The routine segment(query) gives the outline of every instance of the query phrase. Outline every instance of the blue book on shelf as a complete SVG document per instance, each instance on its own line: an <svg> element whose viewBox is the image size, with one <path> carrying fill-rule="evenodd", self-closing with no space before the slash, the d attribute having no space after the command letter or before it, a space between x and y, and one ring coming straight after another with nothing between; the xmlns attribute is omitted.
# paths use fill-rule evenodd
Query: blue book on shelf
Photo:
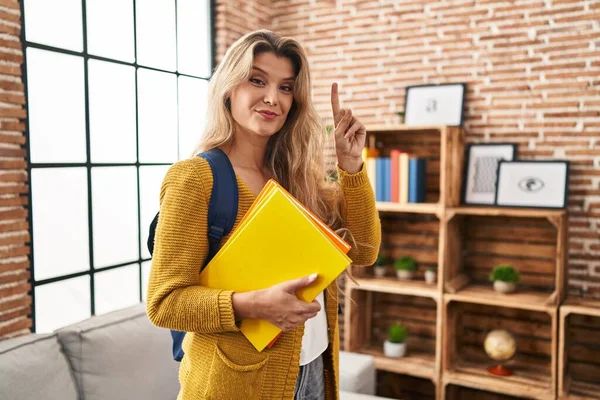
<svg viewBox="0 0 600 400"><path fill-rule="evenodd" d="M383 201L384 193L384 176L383 159L379 157L376 160L376 201Z"/></svg>
<svg viewBox="0 0 600 400"><path fill-rule="evenodd" d="M389 202L391 201L391 158L389 157L384 157L383 159L384 166L383 164L384 172L384 194L383 192L384 197L384 201Z"/></svg>
<svg viewBox="0 0 600 400"><path fill-rule="evenodd" d="M409 158L409 174L408 197L408 203L420 203L425 202L426 194L426 158Z"/></svg>

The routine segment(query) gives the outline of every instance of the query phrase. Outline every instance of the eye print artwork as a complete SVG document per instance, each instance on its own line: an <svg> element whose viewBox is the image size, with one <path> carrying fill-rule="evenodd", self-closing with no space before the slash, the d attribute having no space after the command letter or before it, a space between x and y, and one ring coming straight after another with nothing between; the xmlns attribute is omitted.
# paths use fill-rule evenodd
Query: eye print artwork
<svg viewBox="0 0 600 400"><path fill-rule="evenodd" d="M525 192L532 193L539 192L545 185L543 181L539 178L535 177L526 177L521 180L518 185L520 189L524 191Z"/></svg>

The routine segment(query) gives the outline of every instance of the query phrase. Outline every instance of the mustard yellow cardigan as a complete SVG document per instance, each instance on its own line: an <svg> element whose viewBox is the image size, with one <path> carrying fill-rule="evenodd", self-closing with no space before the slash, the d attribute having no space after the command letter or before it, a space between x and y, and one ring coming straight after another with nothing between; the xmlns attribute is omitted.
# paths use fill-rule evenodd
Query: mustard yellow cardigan
<svg viewBox="0 0 600 400"><path fill-rule="evenodd" d="M283 334L271 348L258 353L235 324L231 291L207 288L198 285L199 271L208 252L207 217L213 179L210 167L202 157L196 157L175 163L170 168L163 182L160 194L160 217L156 232L154 253L148 287L147 308L148 317L156 326L188 332L183 343L185 355L180 366L179 378L181 389L178 400L209 399L261 399L293 399L295 385L299 369L299 358L304 326ZM341 186L345 197L344 217L345 223L359 245L348 254L356 265L372 265L376 259L381 238L380 220L376 210L373 192L364 169L356 174L350 174L338 168ZM326 289L325 299L330 345L324 356L326 399L339 398L338 376L339 366L338 290L335 282ZM238 213L234 229L254 201L255 196L244 182L237 178L239 197ZM224 236L221 245L229 238Z"/></svg>

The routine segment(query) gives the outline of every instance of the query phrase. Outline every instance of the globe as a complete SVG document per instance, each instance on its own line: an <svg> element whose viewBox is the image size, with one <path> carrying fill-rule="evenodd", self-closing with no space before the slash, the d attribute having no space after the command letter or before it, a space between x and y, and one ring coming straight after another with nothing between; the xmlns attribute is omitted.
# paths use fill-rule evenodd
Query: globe
<svg viewBox="0 0 600 400"><path fill-rule="evenodd" d="M512 334L505 330L494 330L489 332L484 341L484 348L488 356L492 359L499 362L498 364L488 369L489 372L495 375L504 376L508 376L512 374L512 372L501 364L514 357L517 349L516 342Z"/></svg>

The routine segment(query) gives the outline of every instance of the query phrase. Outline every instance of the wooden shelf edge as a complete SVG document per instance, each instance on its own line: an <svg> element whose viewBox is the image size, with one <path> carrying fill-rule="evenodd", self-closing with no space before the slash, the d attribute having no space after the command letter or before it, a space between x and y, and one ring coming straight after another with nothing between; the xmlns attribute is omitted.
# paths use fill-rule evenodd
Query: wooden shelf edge
<svg viewBox="0 0 600 400"><path fill-rule="evenodd" d="M469 387L475 389L516 396L520 396L542 400L554 400L555 396L550 389L535 384L536 382L532 380L531 384L527 384L490 376L489 377L464 373L457 371L451 370L443 372L442 379L444 385L452 384L460 386Z"/></svg>
<svg viewBox="0 0 600 400"><path fill-rule="evenodd" d="M424 283L406 281L408 282L398 281L394 281L393 279L377 278L355 278L356 284L349 279L346 284L350 284L353 289L395 294L415 296L418 297L426 297L437 301L440 297L440 294L437 288L437 285L428 285Z"/></svg>
<svg viewBox="0 0 600 400"><path fill-rule="evenodd" d="M503 207L495 206L484 207L484 206L476 207L478 206L461 206L457 207L451 207L446 210L456 215L492 216L524 217L545 218L559 218L567 215L565 210L546 209L524 208Z"/></svg>
<svg viewBox="0 0 600 400"><path fill-rule="evenodd" d="M473 295L459 291L458 293L444 293L443 298L445 303L452 302L450 301L502 307L507 308L514 308L532 311L543 312L554 314L557 309L556 305L547 304L548 301L539 304L523 301L521 297L516 294L508 295L504 298L500 297L495 298L491 297L484 297L480 295ZM551 299L553 295L547 295L548 300Z"/></svg>
<svg viewBox="0 0 600 400"><path fill-rule="evenodd" d="M560 307L561 314L566 315L572 313L600 317L600 300L592 299L588 299L568 297L563 303Z"/></svg>
<svg viewBox="0 0 600 400"><path fill-rule="evenodd" d="M403 124L375 124L367 126L367 133L375 133L404 131L408 132L429 131L436 130L441 131L450 128L460 128L456 127L444 125L432 125L414 126Z"/></svg>
<svg viewBox="0 0 600 400"><path fill-rule="evenodd" d="M403 203L403 204L391 202L376 202L376 207L379 212L404 213L434 214L437 215L441 213L443 209L439 203Z"/></svg>
<svg viewBox="0 0 600 400"><path fill-rule="evenodd" d="M435 369L435 361L433 355L423 357L423 355L419 355L419 353L408 354L404 357L396 359L385 357L381 351L373 348L364 348L357 351L363 354L367 354L373 356L376 369L383 370L395 373L417 377L430 380L435 384L439 383Z"/></svg>

